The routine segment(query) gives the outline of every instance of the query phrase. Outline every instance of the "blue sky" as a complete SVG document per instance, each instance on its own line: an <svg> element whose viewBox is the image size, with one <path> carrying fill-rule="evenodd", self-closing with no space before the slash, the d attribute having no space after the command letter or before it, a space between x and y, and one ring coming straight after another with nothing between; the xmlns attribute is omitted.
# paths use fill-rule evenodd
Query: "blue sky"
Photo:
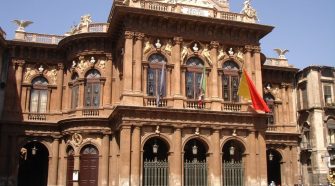
<svg viewBox="0 0 335 186"><path fill-rule="evenodd" d="M262 52L268 57L275 57L276 53L272 50L275 48L289 49L291 51L285 55L291 64L298 68L303 68L313 64L318 65L335 66L335 61L333 55L335 55L335 0L324 0L320 1L306 0L252 0L253 7L257 10L260 23L263 24L275 26L275 28L271 33L261 40ZM39 0L6 0L1 3L0 10L0 25L7 34L7 39L12 39L16 27L10 20L17 19L31 20L35 22L26 29L27 32L32 32L52 34L63 34L68 31L71 25L79 22L80 16L89 13L90 13L94 22L106 22L112 4L112 0L59 0L55 1ZM236 12L240 12L244 0L230 0L231 11Z"/></svg>

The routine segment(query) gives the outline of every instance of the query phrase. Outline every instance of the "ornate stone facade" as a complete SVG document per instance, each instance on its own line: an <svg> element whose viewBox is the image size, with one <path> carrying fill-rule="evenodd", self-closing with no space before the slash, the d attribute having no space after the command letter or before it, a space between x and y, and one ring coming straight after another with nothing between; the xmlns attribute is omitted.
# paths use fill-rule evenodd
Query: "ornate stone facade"
<svg viewBox="0 0 335 186"><path fill-rule="evenodd" d="M195 181L204 185L228 185L234 183L241 185L267 185L272 181L282 185L292 185L302 183L299 165L299 132L297 128L295 88L294 77L298 70L292 67L266 63L266 58L261 52L259 40L272 31L273 27L259 24L249 24L244 22L256 22L255 11L246 0L244 14L229 13L228 1L220 1L211 6L202 2L161 2L128 0L123 2L115 1L108 20L109 26L107 32L95 32L89 30L91 24L89 20L81 25L89 28L86 33L75 32L55 43L44 44L24 40L0 41L1 51L6 51L8 65L3 114L1 119L0 160L0 185L22 185L22 181L37 185L115 185L149 185L151 181L165 185L191 185ZM257 112L251 107L251 102L237 95L237 89L242 69L246 69L254 83L258 92L262 94L271 108L271 113ZM206 81L204 95L199 96L200 81ZM238 167L238 173L234 178L228 177L233 167ZM192 167L197 166L203 174L197 175ZM156 171L160 176L150 175ZM157 165L163 170L158 173ZM33 176L41 179L30 180Z"/></svg>

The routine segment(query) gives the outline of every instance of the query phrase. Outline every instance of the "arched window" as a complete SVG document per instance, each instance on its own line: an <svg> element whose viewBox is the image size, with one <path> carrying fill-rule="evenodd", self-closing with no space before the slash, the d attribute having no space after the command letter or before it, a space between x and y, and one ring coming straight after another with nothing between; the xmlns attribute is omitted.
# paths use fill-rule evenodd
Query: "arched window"
<svg viewBox="0 0 335 186"><path fill-rule="evenodd" d="M188 99L198 99L198 98L201 93L201 80L204 63L202 60L196 57L192 57L188 59L186 63L187 67L186 76L185 81L186 79L186 95Z"/></svg>
<svg viewBox="0 0 335 186"><path fill-rule="evenodd" d="M222 85L223 97L224 101L234 102L238 102L239 100L239 98L237 94L238 90L239 82L239 66L233 61L228 61L223 64L223 68Z"/></svg>
<svg viewBox="0 0 335 186"><path fill-rule="evenodd" d="M275 111L274 113L275 106L274 103L275 99L274 96L273 96L269 93L264 95L264 99L270 110L270 114L272 114L268 119L268 124L274 124L275 114L274 115Z"/></svg>
<svg viewBox="0 0 335 186"><path fill-rule="evenodd" d="M100 76L101 76L99 72L95 69L91 69L93 70L88 71L85 77L86 77L85 86L85 91L84 95L85 107L95 108L99 107L100 101Z"/></svg>
<svg viewBox="0 0 335 186"><path fill-rule="evenodd" d="M40 113L44 113L47 111L48 95L48 86L47 88L48 82L45 78L40 76L41 77L37 77L32 80L32 88L30 96L30 112Z"/></svg>
<svg viewBox="0 0 335 186"><path fill-rule="evenodd" d="M72 75L71 81L72 84L71 93L72 91L71 96L71 109L76 109L78 107L78 103L79 89L78 79L79 77L77 73L76 73Z"/></svg>
<svg viewBox="0 0 335 186"><path fill-rule="evenodd" d="M166 59L163 55L159 54L154 54L149 57L148 62L149 60L149 67L147 75L147 80L148 78L147 85L147 92L149 96L155 96L160 95L158 96L164 97L166 94L165 88L166 86L165 75L166 77Z"/></svg>

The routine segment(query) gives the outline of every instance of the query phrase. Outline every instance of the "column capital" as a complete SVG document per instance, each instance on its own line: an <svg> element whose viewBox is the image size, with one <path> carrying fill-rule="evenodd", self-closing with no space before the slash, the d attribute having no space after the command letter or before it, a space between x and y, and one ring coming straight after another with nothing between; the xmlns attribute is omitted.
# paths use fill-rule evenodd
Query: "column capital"
<svg viewBox="0 0 335 186"><path fill-rule="evenodd" d="M173 39L175 44L179 44L180 45L183 40L182 37L174 37Z"/></svg>
<svg viewBox="0 0 335 186"><path fill-rule="evenodd" d="M134 32L129 31L125 31L124 34L125 38L128 39L133 39L134 35Z"/></svg>
<svg viewBox="0 0 335 186"><path fill-rule="evenodd" d="M106 56L107 60L112 60L112 54L110 53L106 53Z"/></svg>
<svg viewBox="0 0 335 186"><path fill-rule="evenodd" d="M62 63L58 63L57 66L58 64L58 69L61 70L65 69L64 68L64 64Z"/></svg>
<svg viewBox="0 0 335 186"><path fill-rule="evenodd" d="M252 52L253 48L253 46L249 45L245 45L244 49L246 53L247 52Z"/></svg>
<svg viewBox="0 0 335 186"><path fill-rule="evenodd" d="M137 41L138 40L143 40L143 39L145 35L144 33L137 32L136 31L134 35Z"/></svg>
<svg viewBox="0 0 335 186"><path fill-rule="evenodd" d="M260 53L261 51L261 47L259 46L254 46L253 51L255 53Z"/></svg>
<svg viewBox="0 0 335 186"><path fill-rule="evenodd" d="M210 44L211 47L214 48L218 48L219 46L219 42L217 41L211 41Z"/></svg>
<svg viewBox="0 0 335 186"><path fill-rule="evenodd" d="M13 65L17 65L21 67L25 64L25 60L21 59L12 59L12 63Z"/></svg>

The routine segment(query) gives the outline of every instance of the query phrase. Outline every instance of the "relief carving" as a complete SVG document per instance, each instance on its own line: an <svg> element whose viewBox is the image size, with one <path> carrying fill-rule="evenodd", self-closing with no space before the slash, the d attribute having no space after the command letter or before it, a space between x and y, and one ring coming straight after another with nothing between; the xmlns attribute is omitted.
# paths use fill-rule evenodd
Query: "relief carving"
<svg viewBox="0 0 335 186"><path fill-rule="evenodd" d="M88 66L87 61L84 60L84 57L80 57L80 61L77 65L78 70L82 73L84 72L84 71Z"/></svg>
<svg viewBox="0 0 335 186"><path fill-rule="evenodd" d="M171 40L168 40L168 41L164 48L165 52L169 54L170 55L172 51L172 45Z"/></svg>
<svg viewBox="0 0 335 186"><path fill-rule="evenodd" d="M203 55L201 56L204 56L206 60L207 60L210 65L212 65L212 61L211 58L210 53L207 47L205 48L204 48L201 54Z"/></svg>
<svg viewBox="0 0 335 186"><path fill-rule="evenodd" d="M223 49L222 47L219 51L219 53L217 59L219 61L223 59L228 55L226 53Z"/></svg>
<svg viewBox="0 0 335 186"><path fill-rule="evenodd" d="M51 81L52 79L52 83L55 84L56 84L57 78L57 70L55 69L53 69L49 71L45 74L50 78Z"/></svg>
<svg viewBox="0 0 335 186"><path fill-rule="evenodd" d="M188 54L188 48L185 46L183 46L183 49L181 53L181 62L183 62L187 56Z"/></svg>
<svg viewBox="0 0 335 186"><path fill-rule="evenodd" d="M145 46L143 50L144 55L145 54L150 51L152 47L150 41L149 40L145 42Z"/></svg>
<svg viewBox="0 0 335 186"><path fill-rule="evenodd" d="M81 145L83 141L82 135L78 134L79 133L74 133L72 136L72 138L70 142L76 146L77 147Z"/></svg>
<svg viewBox="0 0 335 186"><path fill-rule="evenodd" d="M34 76L36 73L37 72L29 67L26 67L26 70L24 74L24 80L22 81L27 82L28 82L32 76Z"/></svg>
<svg viewBox="0 0 335 186"><path fill-rule="evenodd" d="M101 69L105 69L106 61L104 60L99 60L98 67Z"/></svg>

